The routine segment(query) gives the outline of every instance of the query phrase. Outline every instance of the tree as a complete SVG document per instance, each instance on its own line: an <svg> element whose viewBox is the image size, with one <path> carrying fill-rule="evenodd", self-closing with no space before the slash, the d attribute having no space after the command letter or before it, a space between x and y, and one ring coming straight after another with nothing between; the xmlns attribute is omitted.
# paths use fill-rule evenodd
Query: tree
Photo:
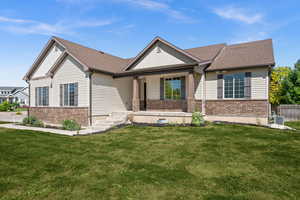
<svg viewBox="0 0 300 200"><path fill-rule="evenodd" d="M300 104L300 61L299 59L296 63L294 68L288 76L283 82L282 93L282 98L281 103L286 104Z"/></svg>
<svg viewBox="0 0 300 200"><path fill-rule="evenodd" d="M281 96L283 92L282 90L283 88L283 83L284 81L288 76L291 72L291 69L288 67L277 67L272 70L271 74L270 91L270 95L269 100L272 105L276 105L280 104L282 100L282 96Z"/></svg>

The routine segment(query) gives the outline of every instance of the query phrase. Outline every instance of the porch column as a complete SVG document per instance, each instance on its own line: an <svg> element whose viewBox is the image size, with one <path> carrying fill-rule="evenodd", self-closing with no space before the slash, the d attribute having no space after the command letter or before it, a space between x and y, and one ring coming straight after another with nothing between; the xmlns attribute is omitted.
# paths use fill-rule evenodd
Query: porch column
<svg viewBox="0 0 300 200"><path fill-rule="evenodd" d="M187 99L187 112L191 112L190 113L195 111L195 100L194 96L195 90L194 75L193 71L190 71L188 75L188 91L187 96L188 94Z"/></svg>
<svg viewBox="0 0 300 200"><path fill-rule="evenodd" d="M138 112L140 110L140 106L139 91L139 84L138 77L134 77L133 82L133 94L132 105L132 109L134 112Z"/></svg>

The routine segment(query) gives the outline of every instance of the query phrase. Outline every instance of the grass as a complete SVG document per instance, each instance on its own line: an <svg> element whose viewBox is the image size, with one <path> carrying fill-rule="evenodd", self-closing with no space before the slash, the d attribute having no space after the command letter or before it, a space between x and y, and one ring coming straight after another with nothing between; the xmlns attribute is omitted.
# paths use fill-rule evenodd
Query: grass
<svg viewBox="0 0 300 200"><path fill-rule="evenodd" d="M16 108L15 110L9 111L0 111L1 112L23 112L29 110L26 108Z"/></svg>
<svg viewBox="0 0 300 200"><path fill-rule="evenodd" d="M13 112L21 112L29 110L26 108L18 108Z"/></svg>
<svg viewBox="0 0 300 200"><path fill-rule="evenodd" d="M131 126L111 131L105 134L75 137L70 137L30 131L24 131L9 129L0 129L0 199L37 199L70 199L74 200L91 199L189 199L212 200L233 200L298 199L300 195L300 136L298 132L276 130L250 126L226 125L221 124L198 128L184 127L147 127Z"/></svg>
<svg viewBox="0 0 300 200"><path fill-rule="evenodd" d="M0 124L4 124L13 123L11 122L0 121ZM0 138L1 138L1 137L0 136Z"/></svg>
<svg viewBox="0 0 300 200"><path fill-rule="evenodd" d="M285 122L285 126L286 125L293 128L297 130L300 130L300 121L288 121L290 122Z"/></svg>

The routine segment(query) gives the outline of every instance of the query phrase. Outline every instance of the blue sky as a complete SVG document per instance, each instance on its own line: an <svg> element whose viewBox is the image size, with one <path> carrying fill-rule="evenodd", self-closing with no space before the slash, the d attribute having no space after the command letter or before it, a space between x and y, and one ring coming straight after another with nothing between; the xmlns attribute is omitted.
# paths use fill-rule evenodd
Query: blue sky
<svg viewBox="0 0 300 200"><path fill-rule="evenodd" d="M24 1L16 0L2 0L0 8L0 85L14 85L19 86L26 85L22 78L33 62L49 38L54 35L122 57L133 57L147 45L154 37L158 35L183 49L225 42L229 44L269 38L273 39L277 66L292 66L300 56L300 38L299 31L300 23L299 0L202 0L77 0L28 0Z"/></svg>

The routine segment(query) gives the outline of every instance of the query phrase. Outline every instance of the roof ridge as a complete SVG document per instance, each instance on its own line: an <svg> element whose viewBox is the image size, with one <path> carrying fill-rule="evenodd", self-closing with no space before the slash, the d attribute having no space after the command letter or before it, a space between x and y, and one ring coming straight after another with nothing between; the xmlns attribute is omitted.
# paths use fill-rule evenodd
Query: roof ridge
<svg viewBox="0 0 300 200"><path fill-rule="evenodd" d="M246 42L238 43L227 45L228 47L237 46L251 44L263 42L268 41L272 41L272 39L270 38L261 40L250 41Z"/></svg>

